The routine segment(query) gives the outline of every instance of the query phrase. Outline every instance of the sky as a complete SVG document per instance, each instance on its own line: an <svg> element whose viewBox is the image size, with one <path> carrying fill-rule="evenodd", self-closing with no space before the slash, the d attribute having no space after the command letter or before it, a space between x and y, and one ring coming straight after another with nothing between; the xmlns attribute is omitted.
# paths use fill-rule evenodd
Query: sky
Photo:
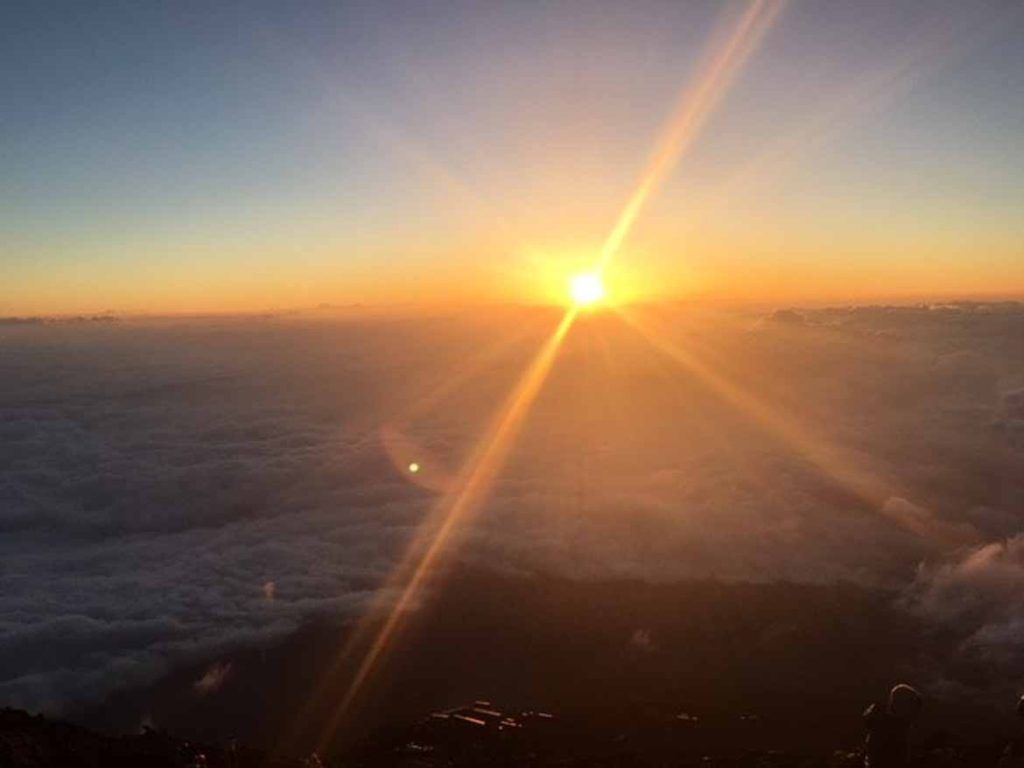
<svg viewBox="0 0 1024 768"><path fill-rule="evenodd" d="M676 3L557 2L221 3L7 3L0 19L0 314L231 312L351 304L545 303L562 301L566 276L593 265L671 120L752 4L696 1ZM1021 296L1024 284L1024 7L1005 0L842 3L791 0L770 17L628 229L605 278L618 300L712 298L774 302L909 300L926 297Z"/></svg>

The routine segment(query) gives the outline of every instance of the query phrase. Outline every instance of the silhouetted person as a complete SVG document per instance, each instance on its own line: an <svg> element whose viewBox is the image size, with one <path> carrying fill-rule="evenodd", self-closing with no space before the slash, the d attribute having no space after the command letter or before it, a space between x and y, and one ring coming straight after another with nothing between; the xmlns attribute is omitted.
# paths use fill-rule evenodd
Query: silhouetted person
<svg viewBox="0 0 1024 768"><path fill-rule="evenodd" d="M1024 734L1018 734L1007 745L998 763L998 768L1021 768L1024 764ZM1023 722L1024 720L1024 695L1017 702L1016 712Z"/></svg>
<svg viewBox="0 0 1024 768"><path fill-rule="evenodd" d="M865 768L899 768L908 764L909 736L910 729L920 712L922 704L922 697L914 688L905 684L898 684L890 692L887 704L884 708L876 704L870 705L864 713L864 722L867 733L865 743Z"/></svg>

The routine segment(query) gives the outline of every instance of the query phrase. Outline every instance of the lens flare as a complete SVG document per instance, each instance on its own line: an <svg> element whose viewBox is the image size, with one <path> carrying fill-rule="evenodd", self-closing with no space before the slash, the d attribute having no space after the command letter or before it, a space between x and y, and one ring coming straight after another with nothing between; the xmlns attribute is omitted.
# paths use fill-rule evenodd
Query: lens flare
<svg viewBox="0 0 1024 768"><path fill-rule="evenodd" d="M656 349L702 383L706 388L812 464L846 491L902 528L943 548L976 544L976 534L970 527L944 521L912 502L893 503L892 499L902 499L906 494L870 468L851 451L842 449L806 426L793 414L773 406L756 394L742 386L729 375L707 363L694 351L672 341L670 331L637 312L621 310L619 316Z"/></svg>
<svg viewBox="0 0 1024 768"><path fill-rule="evenodd" d="M397 597L379 628L366 623L356 631L357 642L369 637L369 646L355 670L345 693L338 702L321 735L318 748L324 748L369 678L388 651L408 614L418 599L431 573L468 521L479 508L503 465L533 403L537 398L558 354L559 350L577 315L577 310L573 308L567 311L552 335L547 339L525 370L461 471L450 492L441 498L404 558L396 568L387 589L397 591ZM338 663L345 661L348 654L344 650Z"/></svg>
<svg viewBox="0 0 1024 768"><path fill-rule="evenodd" d="M403 620L423 588L427 578L458 532L478 509L504 463L514 441L555 360L562 342L580 311L603 301L607 296L602 278L647 201L656 193L695 138L718 102L781 8L785 0L754 0L725 39L720 41L672 116L644 171L601 248L596 271L575 275L569 282L570 305L554 334L542 346L451 487L429 517L432 524L422 528L403 561L396 568L388 585L399 593L380 628L365 622L355 636L369 644L343 696L337 702L321 734L321 746L326 744L395 640ZM338 656L338 666L343 665L360 643L354 642Z"/></svg>

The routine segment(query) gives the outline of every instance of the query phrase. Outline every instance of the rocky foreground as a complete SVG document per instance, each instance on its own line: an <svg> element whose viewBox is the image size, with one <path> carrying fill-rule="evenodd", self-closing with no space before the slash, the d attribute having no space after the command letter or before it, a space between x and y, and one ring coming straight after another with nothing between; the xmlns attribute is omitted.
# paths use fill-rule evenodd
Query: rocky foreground
<svg viewBox="0 0 1024 768"><path fill-rule="evenodd" d="M137 735L109 735L17 710L0 709L0 766L4 768L123 767L152 766L159 768L315 768L333 766L414 768L498 766L572 767L595 766L687 766L745 768L853 768L864 763L857 748L841 748L828 753L794 753L753 746L764 741L766 726L756 714L746 713L706 722L699 715L651 710L624 711L604 723L576 715L561 717L542 711L505 711L484 700L461 707L433 713L412 724L389 727L343 754L331 757L279 755L233 743L218 745L204 744L148 729ZM1003 747L997 740L987 744L962 744L945 732L933 733L915 747L914 766L996 766Z"/></svg>
<svg viewBox="0 0 1024 768"><path fill-rule="evenodd" d="M196 743L153 730L134 735L110 735L14 709L2 709L0 713L0 768L207 768L303 768L320 765L314 760L298 760L271 756L264 752L233 744L223 745L209 745Z"/></svg>

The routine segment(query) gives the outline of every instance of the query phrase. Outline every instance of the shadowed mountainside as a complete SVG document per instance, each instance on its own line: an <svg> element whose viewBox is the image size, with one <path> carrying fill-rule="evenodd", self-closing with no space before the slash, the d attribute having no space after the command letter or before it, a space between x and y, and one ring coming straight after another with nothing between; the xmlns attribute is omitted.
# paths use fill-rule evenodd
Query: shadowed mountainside
<svg viewBox="0 0 1024 768"><path fill-rule="evenodd" d="M326 754L345 753L380 730L480 698L498 701L511 709L549 708L602 733L608 724L635 717L636 712L697 713L708 722L754 713L763 727L750 747L817 753L856 747L861 735L859 713L898 679L921 686L928 699L921 733L949 729L973 738L991 737L1012 727L1001 701L976 703L944 695L939 670L948 675L956 639L934 635L893 605L891 594L852 585L732 584L707 581L666 584L635 582L580 582L541 576L508 576L465 568L451 575L418 610L355 709L332 734ZM116 694L100 705L70 713L78 723L135 732L144 721L193 739L219 743L231 737L262 748L284 748L289 755L309 754L349 682L354 662L343 664L333 678L324 676L351 633L347 626L313 624L279 645L228 654L214 664L180 670L153 687Z"/></svg>

